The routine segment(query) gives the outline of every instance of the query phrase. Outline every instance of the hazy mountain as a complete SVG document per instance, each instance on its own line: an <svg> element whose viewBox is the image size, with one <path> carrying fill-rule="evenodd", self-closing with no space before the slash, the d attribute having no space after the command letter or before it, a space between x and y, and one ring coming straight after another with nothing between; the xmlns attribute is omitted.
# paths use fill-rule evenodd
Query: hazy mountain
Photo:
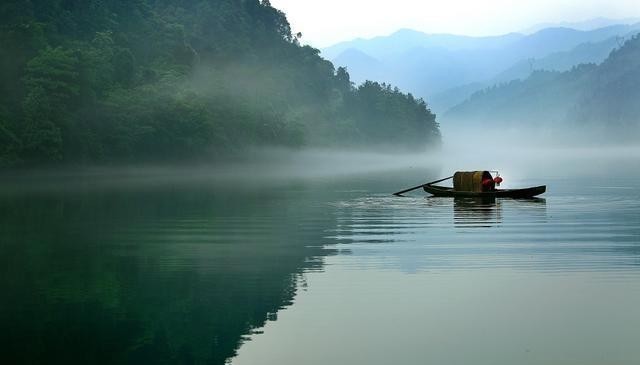
<svg viewBox="0 0 640 365"><path fill-rule="evenodd" d="M491 84L483 82L475 82L472 83L454 87L432 95L428 99L431 110L435 112L438 115L463 102L472 95L480 90L487 88Z"/></svg>
<svg viewBox="0 0 640 365"><path fill-rule="evenodd" d="M600 63L607 58L611 51L619 46L623 43L622 38L615 36L600 42L581 44L568 51L559 52L553 53L542 58L532 58L520 60L513 65L492 78L483 82L476 82L452 88L429 96L429 101L431 106L437 113L441 113L462 102L476 92L493 85L504 83L514 80L527 78L536 70L559 71L566 71L579 64L590 63ZM624 40L630 38L632 34L624 36Z"/></svg>
<svg viewBox="0 0 640 365"><path fill-rule="evenodd" d="M510 126L545 128L555 130L564 128L572 131L572 136L580 134L590 134L592 138L608 139L613 136L618 140L630 140L638 137L640 130L640 53L640 36L635 36L620 48L612 51L608 58L600 65L591 64L581 65L564 72L546 71L536 71L525 80L516 80L500 86L495 86L476 93L468 100L452 109L442 117L441 122L454 126L499 127L506 128Z"/></svg>
<svg viewBox="0 0 640 365"><path fill-rule="evenodd" d="M539 59L533 58L520 61L498 75L490 83L497 83L510 81L516 79L526 78L535 70L566 71L579 64L584 63L599 63L606 59L612 50L621 45L623 41L616 37L612 37L603 41L594 43L590 42L581 44L568 51L556 52Z"/></svg>
<svg viewBox="0 0 640 365"><path fill-rule="evenodd" d="M335 62L349 64L349 73L352 80L356 80L360 83L367 79L384 80L385 76L389 74L388 70L384 64L378 60L359 50L354 48L350 48L341 53L335 60Z"/></svg>
<svg viewBox="0 0 640 365"><path fill-rule="evenodd" d="M614 25L625 24L634 24L640 22L640 18L633 18L613 19L602 17L595 18L577 22L548 22L537 24L521 31L520 33L527 34L531 34L546 28L554 28L561 27L587 31Z"/></svg>
<svg viewBox="0 0 640 365"><path fill-rule="evenodd" d="M522 34L512 33L504 35L483 37L476 37L447 34L429 34L409 29L401 29L388 36L381 36L369 39L364 39L360 38L350 41L342 42L326 48L322 49L322 55L328 59L334 59L344 51L350 49L357 49L374 57L383 58L394 54L401 53L413 48L442 48L450 50L472 49L485 48L499 48L509 44L514 41L524 37Z"/></svg>
<svg viewBox="0 0 640 365"><path fill-rule="evenodd" d="M616 25L588 31L584 31L566 28L547 28L530 35L513 33L491 37L473 37L444 34L427 34L410 30L402 30L385 37L377 37L369 40L361 39L338 44L323 50L323 55L333 60L336 65L347 67L355 82L361 82L367 79L390 82L404 90L425 98L429 101L434 95L450 89L476 83L490 84L494 79L507 70L520 77L526 77L526 72L522 73L523 65L531 69L527 60L533 58L540 61L542 66L547 62L555 66L550 69L564 69L554 65L559 64L565 69L581 62L597 61L602 59L607 47L612 45L613 39L640 29L640 23L633 25ZM585 43L599 44L574 50L578 46ZM546 56L563 52L569 53L556 55L554 59L545 60Z"/></svg>

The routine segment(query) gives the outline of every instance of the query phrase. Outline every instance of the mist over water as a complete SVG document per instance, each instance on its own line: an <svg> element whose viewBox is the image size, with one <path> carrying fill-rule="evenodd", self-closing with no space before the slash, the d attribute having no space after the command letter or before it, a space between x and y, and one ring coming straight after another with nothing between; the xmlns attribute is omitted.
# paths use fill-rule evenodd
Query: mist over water
<svg viewBox="0 0 640 365"><path fill-rule="evenodd" d="M183 184L212 182L221 190L229 186L252 188L265 187L308 181L336 181L344 184L345 190L356 180L370 176L382 182L388 183L389 193L422 183L453 175L454 171L497 170L505 180L502 187L512 188L545 183L543 179L584 179L582 183L588 183L590 178L599 179L614 187L618 180L636 178L640 169L640 147L632 145L588 146L539 143L534 140L525 140L523 135L486 131L482 133L444 133L442 148L426 151L389 153L372 150L307 149L263 148L251 150L241 158L213 164L148 165L110 167L94 167L36 170L26 173L6 173L1 184L7 189L63 189L133 186Z"/></svg>
<svg viewBox="0 0 640 365"><path fill-rule="evenodd" d="M414 176L431 176L441 169L440 152L436 150L411 153L402 152L392 153L361 149L357 150L281 148L255 148L228 161L175 165L90 166L91 167L31 170L27 172L6 172L1 183L8 189L48 188L63 189L102 187L117 187L201 183L211 182L218 188L245 186L249 188L287 184L299 181L349 179L354 177L375 174L385 179L402 178L407 173Z"/></svg>
<svg viewBox="0 0 640 365"><path fill-rule="evenodd" d="M589 139L581 139L580 132L555 130L552 138L540 130L524 128L464 128L445 126L443 130L443 147L440 160L444 169L463 170L475 170L479 169L498 170L505 177L507 186L513 180L529 178L537 179L545 177L554 178L592 178L611 177L611 183L615 185L616 179L637 177L640 166L640 146L634 142L611 142L604 144Z"/></svg>

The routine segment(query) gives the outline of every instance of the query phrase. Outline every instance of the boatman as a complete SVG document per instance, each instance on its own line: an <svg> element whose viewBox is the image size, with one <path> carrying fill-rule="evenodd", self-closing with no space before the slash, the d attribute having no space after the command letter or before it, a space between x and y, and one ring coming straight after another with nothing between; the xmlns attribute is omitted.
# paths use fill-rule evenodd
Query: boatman
<svg viewBox="0 0 640 365"><path fill-rule="evenodd" d="M495 189L495 184L496 184L493 178L489 175L489 177L485 177L482 181L483 191L494 191Z"/></svg>
<svg viewBox="0 0 640 365"><path fill-rule="evenodd" d="M483 191L495 191L495 187L497 183L498 187L503 180L499 175L494 179L491 176L490 174L489 176L483 179L482 182L483 187Z"/></svg>

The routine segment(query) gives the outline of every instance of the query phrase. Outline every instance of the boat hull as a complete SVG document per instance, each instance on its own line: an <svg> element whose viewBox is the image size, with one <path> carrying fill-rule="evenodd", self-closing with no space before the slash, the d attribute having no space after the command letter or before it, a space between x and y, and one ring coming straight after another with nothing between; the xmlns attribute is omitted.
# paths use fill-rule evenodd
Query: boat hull
<svg viewBox="0 0 640 365"><path fill-rule="evenodd" d="M527 198L531 198L544 193L546 190L546 185L520 189L498 189L494 191L486 192L456 191L449 187L445 187L434 185L424 185L423 189L427 192L435 196L448 197L483 197L492 198L496 197L513 198L519 198L523 199Z"/></svg>

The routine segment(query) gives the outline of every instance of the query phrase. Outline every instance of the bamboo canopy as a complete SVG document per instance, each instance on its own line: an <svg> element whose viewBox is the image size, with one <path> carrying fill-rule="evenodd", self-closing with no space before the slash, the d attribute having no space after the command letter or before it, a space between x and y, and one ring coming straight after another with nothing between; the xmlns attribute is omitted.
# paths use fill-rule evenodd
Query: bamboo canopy
<svg viewBox="0 0 640 365"><path fill-rule="evenodd" d="M456 191L479 192L485 192L490 190L491 188L482 184L482 180L489 179L493 180L493 178L489 171L459 171L454 174L453 180L454 190Z"/></svg>

